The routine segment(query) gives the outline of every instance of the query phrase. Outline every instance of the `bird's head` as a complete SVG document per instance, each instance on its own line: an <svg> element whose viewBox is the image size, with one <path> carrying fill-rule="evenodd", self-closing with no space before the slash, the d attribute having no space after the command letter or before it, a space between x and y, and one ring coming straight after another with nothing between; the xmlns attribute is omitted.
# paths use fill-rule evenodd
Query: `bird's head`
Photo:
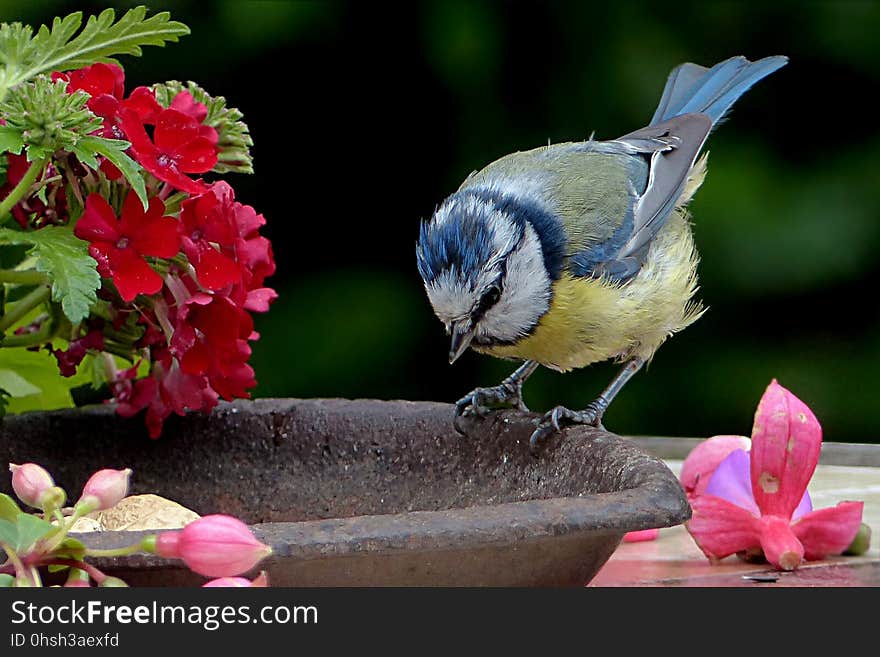
<svg viewBox="0 0 880 657"><path fill-rule="evenodd" d="M416 250L418 267L433 309L451 336L450 363L457 359L471 344L487 347L503 344L512 344L531 333L549 308L554 277L547 269L540 239L534 226L513 205L487 195L463 191L452 195L439 207L430 220L422 223Z"/></svg>

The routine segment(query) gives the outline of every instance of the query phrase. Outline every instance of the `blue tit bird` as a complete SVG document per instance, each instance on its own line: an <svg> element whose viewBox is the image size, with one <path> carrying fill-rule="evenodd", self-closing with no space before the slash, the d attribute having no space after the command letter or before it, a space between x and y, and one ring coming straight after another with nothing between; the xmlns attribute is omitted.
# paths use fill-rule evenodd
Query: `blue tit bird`
<svg viewBox="0 0 880 657"><path fill-rule="evenodd" d="M703 312L696 300L698 259L686 207L706 175L706 155L699 154L711 130L749 87L788 63L783 55L752 62L739 55L709 68L686 62L672 70L649 126L612 140L559 143L506 155L473 174L422 223L416 248L418 268L433 310L451 336L450 364L468 348L500 358L520 360L524 363L497 387L475 389L455 403L455 426L463 416L487 414L492 408L511 407L528 411L522 399L522 384L540 365L563 372L613 358L624 366L605 390L581 411L557 406L542 417L531 439L532 446L565 423L599 425L612 399L668 337L692 324Z"/></svg>

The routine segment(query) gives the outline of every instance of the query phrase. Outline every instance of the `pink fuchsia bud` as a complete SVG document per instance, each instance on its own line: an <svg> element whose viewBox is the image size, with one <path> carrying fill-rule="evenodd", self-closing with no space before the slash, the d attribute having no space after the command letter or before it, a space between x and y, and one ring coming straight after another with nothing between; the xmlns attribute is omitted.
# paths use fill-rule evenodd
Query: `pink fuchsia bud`
<svg viewBox="0 0 880 657"><path fill-rule="evenodd" d="M751 467L750 472L754 497L758 506L764 515L774 515L790 519L801 500L818 463L822 440L821 426L812 411L799 399L773 379L758 404L752 435Z"/></svg>
<svg viewBox="0 0 880 657"><path fill-rule="evenodd" d="M105 469L95 472L89 479L84 487L76 506L87 510L86 512L105 510L113 507L128 495L129 485L129 479L132 472L129 468L123 470Z"/></svg>
<svg viewBox="0 0 880 657"><path fill-rule="evenodd" d="M271 548L256 539L246 524L231 516L217 514L203 517L194 521L178 532L163 532L157 536L155 552L162 556L182 559L191 570L202 575L221 578L237 576L251 569L262 559L272 553Z"/></svg>
<svg viewBox="0 0 880 657"><path fill-rule="evenodd" d="M640 542L656 540L659 536L659 528L651 529L628 532L624 535L623 540L625 542Z"/></svg>
<svg viewBox="0 0 880 657"><path fill-rule="evenodd" d="M715 470L722 461L733 452L739 450L748 451L751 447L751 440L744 436L722 435L712 437L699 443L688 455L683 464L679 478L688 498L703 494Z"/></svg>
<svg viewBox="0 0 880 657"><path fill-rule="evenodd" d="M252 581L242 577L225 577L212 580L203 585L203 588L222 587L268 587L268 577L266 571L261 571L259 575Z"/></svg>
<svg viewBox="0 0 880 657"><path fill-rule="evenodd" d="M12 488L20 500L31 507L42 509L47 506L61 507L66 499L63 490L55 486L55 482L49 473L39 465L32 463L27 463L20 465L10 463L9 468L12 474Z"/></svg>

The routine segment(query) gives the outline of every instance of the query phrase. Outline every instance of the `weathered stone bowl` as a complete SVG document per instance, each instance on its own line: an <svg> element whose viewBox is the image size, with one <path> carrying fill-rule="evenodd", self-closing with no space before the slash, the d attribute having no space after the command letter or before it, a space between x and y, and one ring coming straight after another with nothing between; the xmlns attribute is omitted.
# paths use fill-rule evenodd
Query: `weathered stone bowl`
<svg viewBox="0 0 880 657"><path fill-rule="evenodd" d="M131 467L133 493L153 492L176 501L202 514L229 513L249 522L257 536L274 547L274 555L262 563L274 586L582 586L596 574L628 531L676 525L688 519L691 511L676 478L664 464L629 440L601 431L578 426L548 440L536 456L530 453L528 443L535 416L509 411L471 422L468 438L454 432L451 405L400 401L267 399L223 405L208 417L196 414L169 420L162 440L149 441L139 419L126 422L105 407L10 416L0 426L0 463L34 461L47 467L71 496L75 496L90 473L104 467ZM94 562L134 585L197 585L205 580L174 563L148 554ZM91 546L110 547L133 543L131 531L80 535Z"/></svg>

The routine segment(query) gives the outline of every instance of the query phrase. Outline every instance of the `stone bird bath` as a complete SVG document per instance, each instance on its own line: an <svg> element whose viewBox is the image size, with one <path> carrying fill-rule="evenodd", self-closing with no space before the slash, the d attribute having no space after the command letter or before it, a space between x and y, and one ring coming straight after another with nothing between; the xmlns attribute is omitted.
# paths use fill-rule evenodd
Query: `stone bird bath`
<svg viewBox="0 0 880 657"><path fill-rule="evenodd" d="M274 586L582 586L596 574L628 531L676 525L687 520L691 512L677 479L664 464L631 441L600 430L574 426L547 441L536 455L529 453L528 442L535 416L508 411L470 422L470 437L461 436L452 428L452 406L440 403L329 399L265 399L221 405L211 416L191 415L169 420L161 440L149 441L140 420L122 420L109 406L8 416L0 425L0 463L33 461L47 467L71 496L76 496L89 474L102 467L132 467L132 493L154 492L203 514L230 513L249 523L257 536L274 548L274 555L262 563ZM199 585L206 580L152 554L94 561L133 585ZM121 531L78 535L91 546L111 547L134 542Z"/></svg>

